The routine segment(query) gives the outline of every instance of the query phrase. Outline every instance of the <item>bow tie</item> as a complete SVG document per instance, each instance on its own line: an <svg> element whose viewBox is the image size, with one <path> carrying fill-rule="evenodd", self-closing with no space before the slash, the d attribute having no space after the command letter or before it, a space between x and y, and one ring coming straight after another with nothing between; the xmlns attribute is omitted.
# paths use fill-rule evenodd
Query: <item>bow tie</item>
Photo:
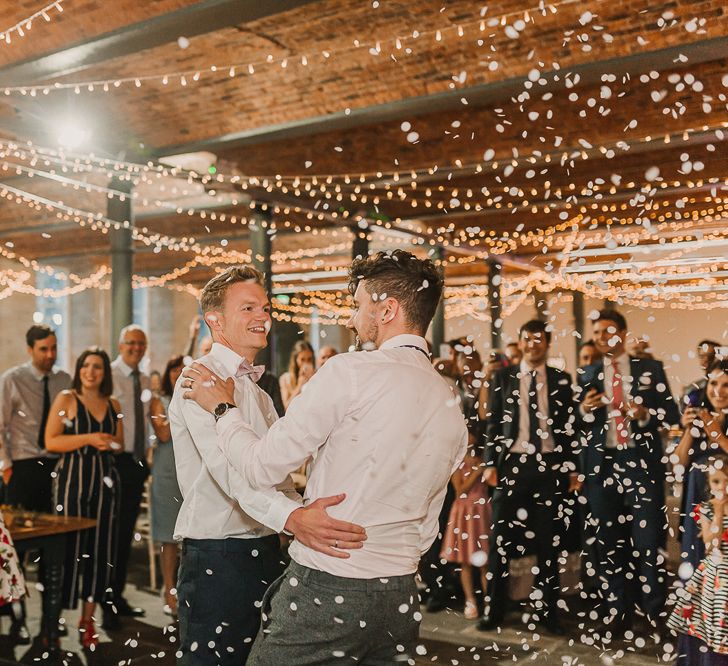
<svg viewBox="0 0 728 666"><path fill-rule="evenodd" d="M252 365L245 359L243 359L238 368L235 374L236 378L247 376L249 376L253 382L257 383L263 375L265 371L265 365Z"/></svg>

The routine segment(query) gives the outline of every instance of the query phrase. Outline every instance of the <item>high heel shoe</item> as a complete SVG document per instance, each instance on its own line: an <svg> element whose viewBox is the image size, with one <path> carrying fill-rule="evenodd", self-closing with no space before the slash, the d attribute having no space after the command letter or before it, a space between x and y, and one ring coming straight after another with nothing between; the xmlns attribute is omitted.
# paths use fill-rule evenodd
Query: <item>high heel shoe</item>
<svg viewBox="0 0 728 666"><path fill-rule="evenodd" d="M99 643L93 619L86 621L82 620L79 624L79 639L84 649L95 650Z"/></svg>

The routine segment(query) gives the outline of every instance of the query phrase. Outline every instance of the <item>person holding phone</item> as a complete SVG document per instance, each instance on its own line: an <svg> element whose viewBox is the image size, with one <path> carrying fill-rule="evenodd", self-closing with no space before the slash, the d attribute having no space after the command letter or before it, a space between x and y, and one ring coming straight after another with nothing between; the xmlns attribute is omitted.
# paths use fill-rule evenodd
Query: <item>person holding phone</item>
<svg viewBox="0 0 728 666"><path fill-rule="evenodd" d="M595 545L602 617L613 637L631 630L636 606L640 607L653 627L661 632L667 592L665 562L662 553L665 536L665 464L663 460L662 429L679 422L680 416L662 363L655 360L628 356L626 351L627 323L624 316L614 310L604 309L599 312L593 323L593 339L604 359L587 367L577 376L581 397L584 487L590 514L590 522L596 533Z"/></svg>
<svg viewBox="0 0 728 666"><path fill-rule="evenodd" d="M671 456L676 476L683 478L683 502L679 537L681 545L681 577L685 578L699 567L705 556L705 544L701 533L699 509L709 498L706 470L709 459L717 453L728 451L728 444L726 411L728 411L728 359L714 362L707 368L705 385L702 390L694 386L684 396L686 407L681 419L683 433ZM680 657L680 664L700 663L704 649L701 640L682 631L677 637L677 653Z"/></svg>
<svg viewBox="0 0 728 666"><path fill-rule="evenodd" d="M683 433L671 456L676 476L683 479L684 512L681 518L681 560L696 568L704 556L704 546L698 525L694 519L695 507L706 500L706 487L705 464L709 457L720 451L728 453L728 441L726 412L728 412L728 359L714 362L708 370L705 391L691 391L686 395L687 405L681 417Z"/></svg>

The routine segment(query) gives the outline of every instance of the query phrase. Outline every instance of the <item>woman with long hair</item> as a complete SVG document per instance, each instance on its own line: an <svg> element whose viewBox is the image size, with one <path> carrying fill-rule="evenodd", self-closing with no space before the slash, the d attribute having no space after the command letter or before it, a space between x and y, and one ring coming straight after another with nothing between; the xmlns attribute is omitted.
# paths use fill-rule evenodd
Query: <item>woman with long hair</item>
<svg viewBox="0 0 728 666"><path fill-rule="evenodd" d="M112 396L112 378L109 358L105 351L98 348L84 350L77 361L71 390L62 391L56 398L49 413L45 437L47 450L61 454L55 470L53 493L55 510L60 515L97 519L96 527L76 532L67 538L63 582L63 598L65 608L75 608L80 599L83 605L79 628L81 642L84 648L94 649L98 643L94 622L96 604L102 602L110 583L115 561L119 479L114 460L114 453L123 450L123 435L119 404Z"/></svg>
<svg viewBox="0 0 728 666"><path fill-rule="evenodd" d="M681 421L683 433L670 457L674 462L674 470L678 478L682 475L683 483L684 509L680 528L681 558L680 576L687 580L705 557L705 546L700 527L700 516L695 509L710 499L707 489L706 464L712 455L728 453L728 358L714 362L708 370L706 390L690 392L686 397L686 405ZM699 640L685 633L679 633L677 666L691 666L701 662L703 649Z"/></svg>
<svg viewBox="0 0 728 666"><path fill-rule="evenodd" d="M169 359L162 377L159 397L153 398L150 404L150 416L156 439L153 456L151 494L151 531L153 540L160 545L160 556L164 588L163 592L165 601L164 612L176 618L177 612L177 601L175 592L178 557L178 547L173 537L174 529L182 499L177 479L174 454L168 412L169 405L176 383L184 368L183 356L175 356Z"/></svg>
<svg viewBox="0 0 728 666"><path fill-rule="evenodd" d="M312 346L305 340L301 340L296 342L291 352L288 371L281 376L279 381L284 408L287 409L290 403L301 391L303 387L313 375L315 371L314 364L314 351Z"/></svg>

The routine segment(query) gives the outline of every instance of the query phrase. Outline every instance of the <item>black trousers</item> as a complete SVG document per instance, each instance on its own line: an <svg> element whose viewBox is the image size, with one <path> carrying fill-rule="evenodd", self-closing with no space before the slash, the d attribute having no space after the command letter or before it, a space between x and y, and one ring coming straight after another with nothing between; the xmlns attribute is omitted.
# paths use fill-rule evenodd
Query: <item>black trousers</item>
<svg viewBox="0 0 728 666"><path fill-rule="evenodd" d="M145 482L150 472L145 461L136 461L131 453L121 453L114 457L120 481L119 517L118 530L118 546L116 562L111 584L114 602L122 598L126 583L128 564L135 527L139 512Z"/></svg>
<svg viewBox="0 0 728 666"><path fill-rule="evenodd" d="M599 474L588 475L585 489L596 539L595 544L603 615L631 618L636 604L654 621L664 610L667 597L667 576L665 559L661 552L667 527L664 492L664 472L645 463L635 448L605 453Z"/></svg>
<svg viewBox="0 0 728 666"><path fill-rule="evenodd" d="M243 539L238 538L197 540L185 539L182 546L181 559L177 585L181 656L177 662L178 666L239 666L246 662L261 623L261 604L265 593L272 582L282 575L284 569L278 535L259 538Z"/></svg>
<svg viewBox="0 0 728 666"><path fill-rule="evenodd" d="M56 458L40 457L29 459L13 461L11 478L7 490L7 501L10 505L32 511L47 513L53 513L52 500L52 474L58 461Z"/></svg>
<svg viewBox="0 0 728 666"><path fill-rule="evenodd" d="M498 621L504 618L508 599L507 594L509 563L512 557L528 552L536 553L538 570L535 586L543 594L535 603L540 619L545 619L556 614L559 591L558 553L561 549L558 543L561 530L557 522L560 506L565 492L568 488L568 480L564 475L553 470L553 457L547 453L543 456L514 454L508 454L498 469L498 484L492 496L492 513L493 527L491 531L488 565L488 584L486 606L490 607L488 615Z"/></svg>
<svg viewBox="0 0 728 666"><path fill-rule="evenodd" d="M440 553L444 534L446 530L450 513L455 497L455 492L452 484L448 483L446 495L438 520L439 525L438 534L430 548L421 559L420 569L421 577L427 588L430 598L446 600L452 593L450 582L450 565L441 561Z"/></svg>

